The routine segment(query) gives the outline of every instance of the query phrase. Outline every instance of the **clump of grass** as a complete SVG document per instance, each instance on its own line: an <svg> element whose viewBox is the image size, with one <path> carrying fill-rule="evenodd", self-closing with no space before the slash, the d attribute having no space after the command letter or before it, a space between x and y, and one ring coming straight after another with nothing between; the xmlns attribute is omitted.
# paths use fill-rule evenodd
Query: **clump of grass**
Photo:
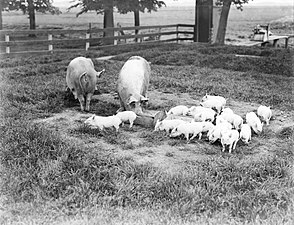
<svg viewBox="0 0 294 225"><path fill-rule="evenodd" d="M166 152L165 156L170 157L174 157L174 153L172 152Z"/></svg>
<svg viewBox="0 0 294 225"><path fill-rule="evenodd" d="M165 141L168 135L164 132L145 131L143 131L139 136L141 139L142 137L145 143L143 145L148 144L148 146L160 145L161 144Z"/></svg>
<svg viewBox="0 0 294 225"><path fill-rule="evenodd" d="M294 127L294 126L286 126L288 127L283 127L279 132L277 135L279 138L284 139L290 139L292 137L293 139Z"/></svg>
<svg viewBox="0 0 294 225"><path fill-rule="evenodd" d="M102 137L103 135L103 134L100 130L99 128L91 128L88 126L84 124L81 124L81 125L74 129L70 131L70 134L78 134L78 135L82 134L84 135L88 135L92 137Z"/></svg>

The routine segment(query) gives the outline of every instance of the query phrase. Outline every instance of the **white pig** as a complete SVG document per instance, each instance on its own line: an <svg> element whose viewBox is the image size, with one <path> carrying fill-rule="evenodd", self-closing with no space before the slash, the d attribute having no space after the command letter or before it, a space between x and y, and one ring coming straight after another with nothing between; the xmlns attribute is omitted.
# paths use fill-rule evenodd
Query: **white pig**
<svg viewBox="0 0 294 225"><path fill-rule="evenodd" d="M94 65L91 59L83 57L77 57L70 62L67 68L66 81L68 87L73 94L75 98L79 100L80 104L81 111L90 111L90 102L93 95L96 87L97 79L105 70L98 72L94 69ZM86 104L84 103L86 98Z"/></svg>
<svg viewBox="0 0 294 225"><path fill-rule="evenodd" d="M215 118L216 113L213 109L209 108L203 108L201 112L195 113L193 116L195 121L208 121L213 122Z"/></svg>
<svg viewBox="0 0 294 225"><path fill-rule="evenodd" d="M187 113L187 115L191 115L190 116L200 112L204 109L207 109L205 107L201 106L193 106L191 107L190 107Z"/></svg>
<svg viewBox="0 0 294 225"><path fill-rule="evenodd" d="M232 124L233 128L238 130L240 129L242 124L243 124L243 120L242 117L234 113L229 112L225 112L218 116L217 120L217 124L218 123L224 120L225 120Z"/></svg>
<svg viewBox="0 0 294 225"><path fill-rule="evenodd" d="M180 124L171 131L170 137L176 137L181 135L184 134L184 137L185 135L187 141L191 140L197 136L198 135L199 135L199 139L201 139L203 127L202 123L198 122L193 122L189 123L182 123ZM190 139L189 137L191 133L192 135L192 137Z"/></svg>
<svg viewBox="0 0 294 225"><path fill-rule="evenodd" d="M146 95L147 89L148 89L151 72L150 64L143 58L139 56L133 56L128 59L120 70L117 85L117 92L119 96L121 108L117 111L125 111L123 110L134 111L138 115L143 115L142 107L147 103L148 99Z"/></svg>
<svg viewBox="0 0 294 225"><path fill-rule="evenodd" d="M201 102L204 102L208 100L215 100L219 102L221 102L222 108L224 108L226 104L226 100L225 98L221 96L209 95L206 93L206 95L202 98Z"/></svg>
<svg viewBox="0 0 294 225"><path fill-rule="evenodd" d="M182 123L186 123L188 122L178 119L171 119L173 120L167 119L165 119L161 121L157 120L154 130L155 131L160 131L164 130L168 133L180 124Z"/></svg>
<svg viewBox="0 0 294 225"><path fill-rule="evenodd" d="M217 99L211 98L213 99L207 99L207 100L200 103L200 105L204 107L213 109L214 110L219 114L224 106L222 102L223 101L221 101Z"/></svg>
<svg viewBox="0 0 294 225"><path fill-rule="evenodd" d="M262 124L260 120L254 112L250 112L246 114L246 122L253 130L256 134L260 134L262 131Z"/></svg>
<svg viewBox="0 0 294 225"><path fill-rule="evenodd" d="M231 125L231 124L225 122L217 124L214 128L209 131L207 135L210 143L214 143L216 141L221 138L221 132L225 131L226 130L231 130L228 126L228 124Z"/></svg>
<svg viewBox="0 0 294 225"><path fill-rule="evenodd" d="M241 127L240 135L240 139L246 144L248 144L251 139L252 134L250 126L247 124L242 124Z"/></svg>
<svg viewBox="0 0 294 225"><path fill-rule="evenodd" d="M227 107L228 108L223 108L221 114L226 113L234 113L232 109Z"/></svg>
<svg viewBox="0 0 294 225"><path fill-rule="evenodd" d="M272 116L272 110L270 109L271 108L266 106L260 105L257 110L257 114L261 119L262 121L266 122L267 125L269 125L269 122Z"/></svg>
<svg viewBox="0 0 294 225"><path fill-rule="evenodd" d="M117 116L121 119L122 123L127 122L129 122L130 126L131 129L132 127L134 122L137 117L137 115L132 111L122 111L124 112L119 112L115 115Z"/></svg>
<svg viewBox="0 0 294 225"><path fill-rule="evenodd" d="M215 125L214 125L210 122L201 122L203 126L202 131L202 133L207 132L208 132L213 129L214 129Z"/></svg>
<svg viewBox="0 0 294 225"><path fill-rule="evenodd" d="M167 112L167 116L172 115L177 116L182 115L186 116L189 110L190 109L186 106L182 105L177 105L179 106L176 106L172 108Z"/></svg>
<svg viewBox="0 0 294 225"><path fill-rule="evenodd" d="M231 153L232 149L234 150L239 139L239 132L236 130L222 130L221 134L221 138L222 150L224 153L226 145L229 145L229 153Z"/></svg>
<svg viewBox="0 0 294 225"><path fill-rule="evenodd" d="M224 126L228 128L228 129L232 129L233 127L233 125L229 122L221 115L220 115L216 117L216 125L222 124L222 126Z"/></svg>
<svg viewBox="0 0 294 225"><path fill-rule="evenodd" d="M117 130L115 131L118 132L119 126L122 122L121 119L117 116L116 115L110 116L105 117L103 116L92 115L91 117L87 119L84 123L88 126L92 128L98 128L102 131L104 128L108 128L113 127Z"/></svg>

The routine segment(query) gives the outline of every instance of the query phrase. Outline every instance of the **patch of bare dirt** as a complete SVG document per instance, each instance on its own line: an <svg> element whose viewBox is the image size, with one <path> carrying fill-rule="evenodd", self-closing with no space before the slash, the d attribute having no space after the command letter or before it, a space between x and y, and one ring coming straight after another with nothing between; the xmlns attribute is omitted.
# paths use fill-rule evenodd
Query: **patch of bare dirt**
<svg viewBox="0 0 294 225"><path fill-rule="evenodd" d="M168 137L168 135L164 136L163 140L149 140L144 137L144 134L150 135L154 135L152 129L136 125L130 130L128 123L124 125L116 135L114 131L109 130L102 136L98 134L90 136L85 134L72 132L80 128L85 120L93 114L91 113L84 113L76 110L74 109L68 109L61 112L50 117L36 120L35 122L45 124L49 128L59 132L65 138L91 149L97 149L98 153L102 149L119 157L130 157L139 163L150 163L155 166L159 167L166 171L175 172L186 166L186 162L209 159L211 157L225 154L229 156L229 153L222 153L220 143L210 145L206 139L205 134L202 140L194 140L189 143L184 140L173 139ZM273 153L274 149L279 148L284 142L276 136L283 128L294 126L293 117L293 112L280 111L279 109L272 109L273 113L273 117L269 126L265 126L263 132L260 136L253 135L252 141L247 146L239 140L236 150L233 154L243 154L248 161L248 157L253 160L257 158L264 157ZM195 105L199 105L199 99L193 99L187 94L176 95L169 93L164 93L156 91L149 92L150 104L153 108L162 108L181 104L189 106ZM227 105L235 112L245 118L246 113L252 111L256 111L259 104L244 102L239 102L232 100L228 100ZM118 99L115 98L115 94L104 94L94 97L98 100L118 104ZM117 143L112 143L104 136L110 135L114 138L120 139Z"/></svg>

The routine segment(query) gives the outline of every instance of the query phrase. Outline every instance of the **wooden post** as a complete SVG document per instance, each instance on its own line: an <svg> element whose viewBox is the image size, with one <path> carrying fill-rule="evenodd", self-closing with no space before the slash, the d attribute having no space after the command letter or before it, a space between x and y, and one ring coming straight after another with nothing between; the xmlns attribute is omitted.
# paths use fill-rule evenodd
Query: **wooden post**
<svg viewBox="0 0 294 225"><path fill-rule="evenodd" d="M86 43L86 50L87 52L90 46L90 42L87 40ZM86 33L86 39L88 39L90 38L90 33Z"/></svg>
<svg viewBox="0 0 294 225"><path fill-rule="evenodd" d="M9 36L7 33L5 36L5 41L8 45L9 41ZM10 52L10 46L6 46L6 53L9 54Z"/></svg>
<svg viewBox="0 0 294 225"><path fill-rule="evenodd" d="M53 47L52 42L49 42L48 49L48 51L52 52L53 51ZM53 37L52 39L52 34L48 34L48 41L52 41Z"/></svg>
<svg viewBox="0 0 294 225"><path fill-rule="evenodd" d="M159 28L158 31L160 34L157 36L157 40L160 40L161 36L161 28Z"/></svg>
<svg viewBox="0 0 294 225"><path fill-rule="evenodd" d="M279 39L275 39L274 41L273 39L273 46L276 47L277 47L277 44Z"/></svg>
<svg viewBox="0 0 294 225"><path fill-rule="evenodd" d="M178 41L179 35L178 36L179 27L177 23L176 28L176 40L177 38L176 42L178 43L179 39Z"/></svg>
<svg viewBox="0 0 294 225"><path fill-rule="evenodd" d="M118 39L114 39L114 45L118 45ZM119 36L119 32L115 31L114 34L114 36Z"/></svg>
<svg viewBox="0 0 294 225"><path fill-rule="evenodd" d="M289 38L288 36L285 40L285 48L288 48L288 44Z"/></svg>

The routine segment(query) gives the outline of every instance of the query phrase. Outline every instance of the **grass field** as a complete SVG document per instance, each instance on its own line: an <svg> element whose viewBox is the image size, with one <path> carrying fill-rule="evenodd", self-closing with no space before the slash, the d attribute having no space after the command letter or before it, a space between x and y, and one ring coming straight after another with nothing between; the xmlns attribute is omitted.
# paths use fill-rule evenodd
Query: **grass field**
<svg viewBox="0 0 294 225"><path fill-rule="evenodd" d="M157 45L152 44L133 47L110 48L100 51L80 52L22 58L1 59L0 64L1 83L0 176L1 191L0 224L205 224L293 224L294 169L293 162L293 50L257 48L248 48L229 46L220 47L195 44L186 45L172 44ZM211 146L205 139L187 144L184 139L172 139L162 132L153 132L152 129L136 126L132 130L124 125L117 134L110 130L105 131L91 130L83 125L83 121L93 113L101 115L112 115L119 107L119 102L115 95L117 74L124 62L130 55L140 55L151 61L152 75L149 91L150 101L148 109L163 110L178 104L195 105L206 92L223 96L228 99L228 106L244 117L246 112L254 110L261 104L271 105L274 115L270 125L265 127L261 135L254 135L251 143L247 146L240 142L233 153L222 152L219 142ZM90 114L80 112L78 102L68 101L65 91L65 69L71 59L79 55L84 55L92 58L97 69L105 68L106 72L99 82L99 93L93 100ZM95 60L102 55L117 55L114 59L103 61ZM236 54L262 56L258 58L235 57Z"/></svg>

